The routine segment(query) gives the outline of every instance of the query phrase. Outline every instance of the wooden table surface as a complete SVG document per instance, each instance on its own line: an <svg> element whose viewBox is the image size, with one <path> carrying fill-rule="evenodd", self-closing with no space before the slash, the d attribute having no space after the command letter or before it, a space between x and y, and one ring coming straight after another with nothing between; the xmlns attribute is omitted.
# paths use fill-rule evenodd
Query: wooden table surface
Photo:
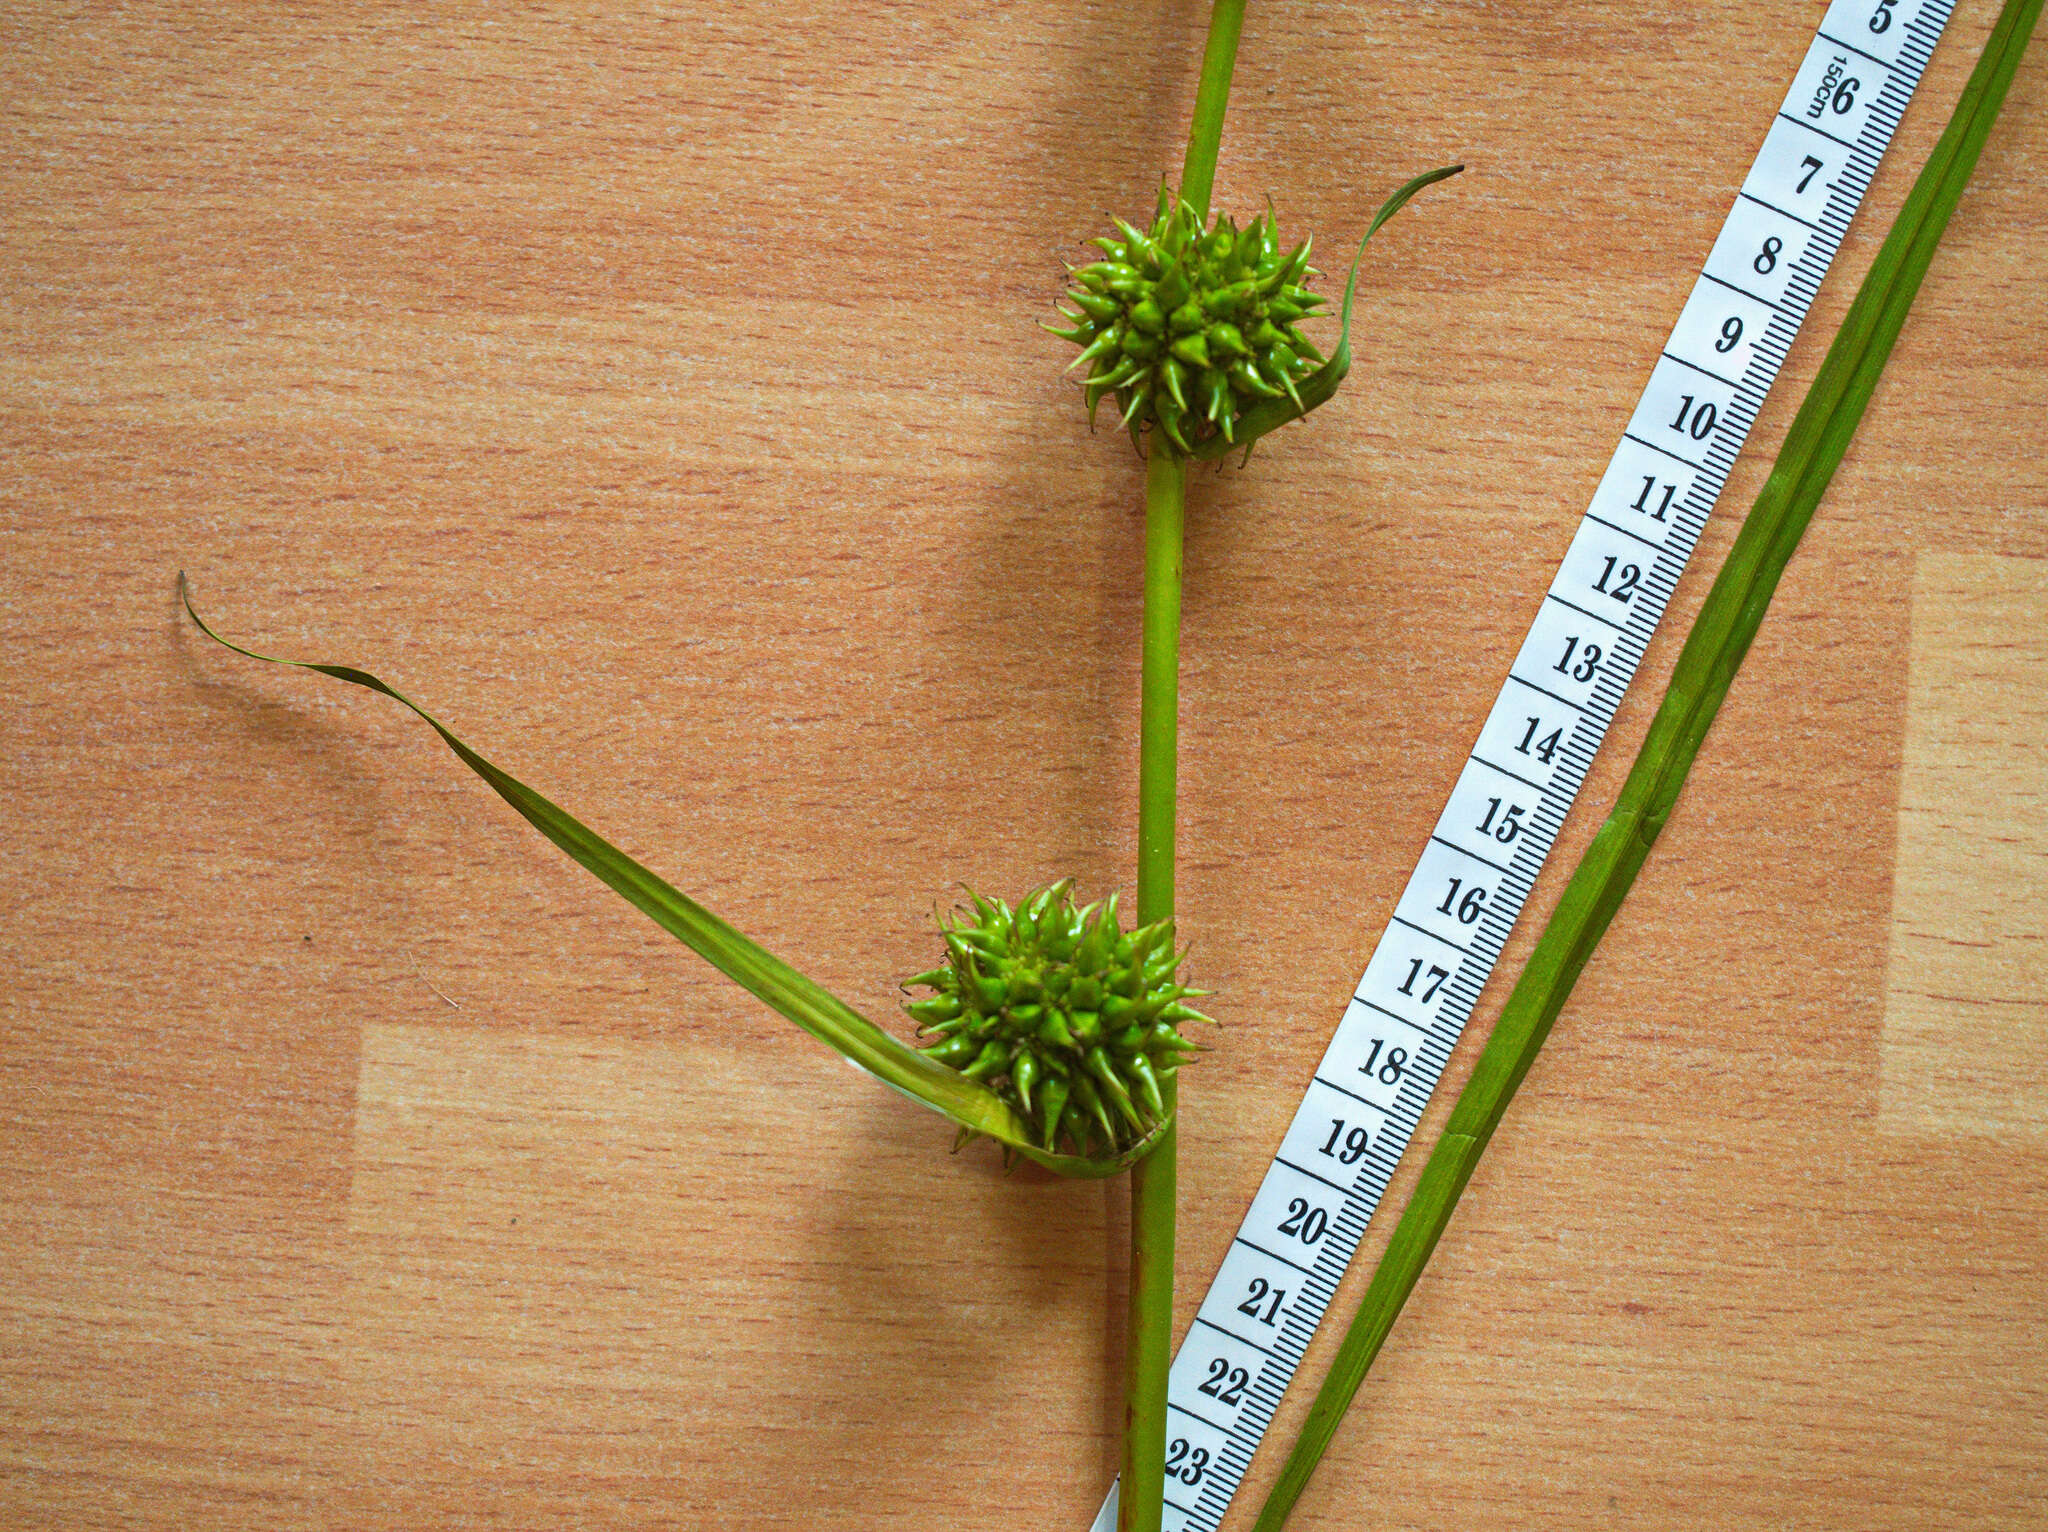
<svg viewBox="0 0 2048 1532"><path fill-rule="evenodd" d="M4 558L4 1042L0 1054L0 1517L8 1527L1084 1528L1115 1462L1126 1187L1001 1173L678 949L533 834L392 703L212 649L173 610L178 567L225 630L275 652L368 665L755 936L884 1019L959 885L1128 887L1133 863L1140 466L1116 434L1088 435L1048 318L1066 257L1177 166L1206 8L1171 3L791 4L650 7L10 6L0 24ZM1558 1026L1294 1525L1313 1528L2020 1528L2048 1520L2048 49L2036 45L1846 461L1642 880ZM1482 5L1255 4L1222 159L1219 198L1342 246L1400 179L1456 158L1470 167L1391 224L1368 258L1357 370L1334 405L1194 492L1187 551L1180 927L1227 1028L1184 1092L1182 1323L1206 1285L1571 532L1822 6L1498 0ZM1881 234L1951 107L1996 8L1964 0L1508 957L1513 969L1631 755L1683 631ZM1497 981L1450 1072L1455 1084L1500 1002ZM1339 1304L1348 1309L1392 1221L1381 1219Z"/></svg>

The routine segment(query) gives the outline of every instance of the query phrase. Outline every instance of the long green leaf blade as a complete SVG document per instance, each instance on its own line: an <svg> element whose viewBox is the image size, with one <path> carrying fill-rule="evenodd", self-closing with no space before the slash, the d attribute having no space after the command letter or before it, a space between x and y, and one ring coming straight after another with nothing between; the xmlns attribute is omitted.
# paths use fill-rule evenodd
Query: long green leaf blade
<svg viewBox="0 0 2048 1532"><path fill-rule="evenodd" d="M1665 695L1611 814L1591 843L1517 982L1402 1216L1253 1532L1280 1532L1425 1266L1487 1144L1675 804L1690 766L1756 633L1781 576L1858 425L1953 209L1966 186L2038 18L2043 0L2007 0L1951 120L1897 216L1790 428L1780 454L1694 624Z"/></svg>
<svg viewBox="0 0 2048 1532"><path fill-rule="evenodd" d="M784 961L758 945L533 789L482 757L418 704L370 673L348 666L278 659L235 644L215 632L195 611L183 571L178 576L178 595L189 617L209 638L242 655L270 663L315 671L393 698L426 722L462 761L547 838L633 906L736 983L875 1077L975 1134L984 1135L1063 1175L1096 1178L1121 1171L1149 1150L1167 1124L1112 1161L1049 1153L1031 1141L1027 1127L995 1093L911 1048Z"/></svg>
<svg viewBox="0 0 2048 1532"><path fill-rule="evenodd" d="M1339 341L1324 364L1298 383L1299 408L1293 399L1269 399L1250 409L1236 423L1231 440L1218 436L1194 444L1193 457L1216 460L1239 448L1249 449L1251 443L1271 431L1299 419L1332 397L1350 369L1352 358L1349 339L1359 267L1366 245L1375 233L1421 189L1463 171L1463 165L1451 165L1417 176L1390 195L1378 210L1361 239L1349 270L1341 311Z"/></svg>

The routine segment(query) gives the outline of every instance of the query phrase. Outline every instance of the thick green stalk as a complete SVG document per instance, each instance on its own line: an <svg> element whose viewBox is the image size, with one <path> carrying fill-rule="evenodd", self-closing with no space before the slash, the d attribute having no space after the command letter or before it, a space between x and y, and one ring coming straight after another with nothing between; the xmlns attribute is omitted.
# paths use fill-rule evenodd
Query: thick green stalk
<svg viewBox="0 0 2048 1532"><path fill-rule="evenodd" d="M1177 790L1178 654L1181 620L1183 526L1186 478L1186 462L1166 450L1153 450L1147 467L1141 696L1137 921L1141 926L1173 917L1175 905L1175 845Z"/></svg>
<svg viewBox="0 0 2048 1532"><path fill-rule="evenodd" d="M1246 0L1217 0L1213 7L1179 195L1207 219L1225 115L1243 21Z"/></svg>
<svg viewBox="0 0 2048 1532"><path fill-rule="evenodd" d="M1186 464L1156 440L1148 462L1142 653L1137 921L1142 925L1174 916L1177 768L1178 670ZM1119 1532L1157 1532L1163 1516L1167 1376L1171 1359L1177 1184L1177 1080L1171 1075L1160 1082L1169 1120L1156 1145L1131 1171L1132 1256L1127 1330L1124 1459L1119 1495Z"/></svg>
<svg viewBox="0 0 2048 1532"><path fill-rule="evenodd" d="M1177 791L1178 673L1186 464L1155 435L1148 463L1142 657L1137 905L1140 924L1173 917ZM1157 1144L1131 1171L1131 1264L1126 1351L1125 1433L1118 1513L1118 1532L1158 1532L1163 1516L1167 1380L1171 1359L1177 1190L1177 1079L1161 1081L1168 1116ZM1215 0L1179 192L1206 219L1246 0Z"/></svg>
<svg viewBox="0 0 2048 1532"><path fill-rule="evenodd" d="M1279 1532L1433 1251L1476 1164L1670 813L1702 741L1764 616L1770 598L1858 424L1946 224L1969 178L2039 14L2042 0L2008 0L1951 119L1885 240L1787 435L1783 449L1692 628L1668 689L1611 815L1590 845L1541 937L1437 1143L1254 1531Z"/></svg>

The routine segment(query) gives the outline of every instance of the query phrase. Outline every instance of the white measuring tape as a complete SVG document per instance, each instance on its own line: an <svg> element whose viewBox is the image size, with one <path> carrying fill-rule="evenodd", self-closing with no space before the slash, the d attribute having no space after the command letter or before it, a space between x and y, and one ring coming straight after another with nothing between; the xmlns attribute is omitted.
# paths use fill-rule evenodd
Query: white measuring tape
<svg viewBox="0 0 2048 1532"><path fill-rule="evenodd" d="M1171 1366L1169 1393L1166 1532L1215 1532L1337 1287L1514 925L1744 441L1948 19L1953 0L1834 0L1765 139L1479 737L1255 1198ZM1118 1496L1113 1484L1092 1532L1114 1532Z"/></svg>

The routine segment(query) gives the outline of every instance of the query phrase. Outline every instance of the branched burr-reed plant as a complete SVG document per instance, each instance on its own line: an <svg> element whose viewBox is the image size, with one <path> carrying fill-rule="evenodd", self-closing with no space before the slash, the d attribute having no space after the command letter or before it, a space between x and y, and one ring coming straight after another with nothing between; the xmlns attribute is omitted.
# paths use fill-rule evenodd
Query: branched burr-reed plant
<svg viewBox="0 0 2048 1532"><path fill-rule="evenodd" d="M1183 1028L1205 1021L1182 977L1174 905L1181 552L1190 463L1229 455L1326 403L1346 375L1359 259L1354 257L1328 352L1305 330L1325 303L1310 287L1309 242L1283 246L1271 206L1238 221L1209 207L1245 0L1216 0L1179 187L1162 186L1147 226L1115 219L1094 260L1071 271L1064 325L1090 420L1109 401L1146 462L1135 924L1124 930L1116 894L1082 906L1066 878L1044 884L1012 902L975 895L941 922L939 964L905 982L919 1046L900 1039L740 933L549 800L471 749L441 722L377 677L349 666L279 660L388 695L422 717L465 764L565 853L736 983L879 1079L952 1120L962 1141L980 1137L1064 1176L1131 1174L1131 1253L1119 1532L1156 1532L1161 1525L1173 1291L1178 1073L1200 1047ZM1849 440L2030 36L2043 0L2008 0L1954 118L1874 265L1701 614L1614 815L1592 843L1459 1100L1257 1527L1279 1532L1416 1280L1496 1126L1666 818L1784 567ZM1415 178L1386 199L1359 245L1420 189L1457 171L1455 165ZM217 636L194 612L181 573L178 593L199 628L239 654L271 659Z"/></svg>
<svg viewBox="0 0 2048 1532"><path fill-rule="evenodd" d="M1107 397L1145 460L1139 839L1134 929L1122 929L1117 896L1078 906L1070 879L1048 882L1012 903L976 895L941 924L942 962L905 983L921 1046L901 1040L726 923L547 798L473 750L439 720L384 681L352 666L274 659L223 639L198 616L180 573L179 597L200 631L247 657L316 671L394 698L429 724L456 755L550 841L726 976L887 1084L952 1119L961 1139L991 1138L1004 1153L1074 1177L1132 1172L1132 1260L1125 1368L1126 1422L1118 1517L1121 1532L1157 1532L1162 1513L1167 1371L1172 1323L1177 1073L1200 1047L1181 1029L1208 1020L1191 1005L1173 920L1181 551L1189 462L1221 457L1320 407L1346 376L1358 261L1354 258L1328 353L1302 328L1322 310L1306 240L1283 249L1270 206L1240 222L1209 207L1245 0L1218 0L1213 7L1180 187L1162 186L1147 228L1117 219L1096 260L1072 271L1062 335L1081 349L1075 360L1090 418ZM1383 203L1358 247L1421 188L1458 170L1454 165L1410 180Z"/></svg>

